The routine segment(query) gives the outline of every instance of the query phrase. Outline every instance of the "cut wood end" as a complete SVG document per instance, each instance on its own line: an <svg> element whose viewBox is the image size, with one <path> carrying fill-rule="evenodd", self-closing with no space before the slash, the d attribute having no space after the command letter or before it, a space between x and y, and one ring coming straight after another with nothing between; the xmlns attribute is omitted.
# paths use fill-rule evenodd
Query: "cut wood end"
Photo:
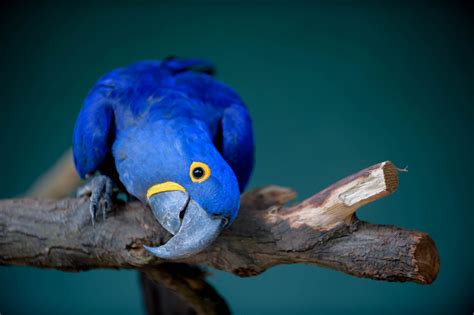
<svg viewBox="0 0 474 315"><path fill-rule="evenodd" d="M440 262L438 253L435 244L433 240L429 235L422 233L417 242L414 248L414 260L417 272L416 281L422 284L431 284L436 278L439 272L440 266Z"/></svg>
<svg viewBox="0 0 474 315"><path fill-rule="evenodd" d="M382 167L384 176L385 183L387 192L391 193L397 190L399 182L398 170L394 164L390 161L387 161L382 163Z"/></svg>

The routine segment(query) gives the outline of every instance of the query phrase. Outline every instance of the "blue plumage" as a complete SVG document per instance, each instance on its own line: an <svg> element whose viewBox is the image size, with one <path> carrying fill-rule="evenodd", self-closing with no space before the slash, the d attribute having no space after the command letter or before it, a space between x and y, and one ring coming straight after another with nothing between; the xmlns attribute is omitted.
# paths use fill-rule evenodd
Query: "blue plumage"
<svg viewBox="0 0 474 315"><path fill-rule="evenodd" d="M128 193L147 203L147 190L156 183L175 182L184 187L191 197L210 214L226 216L231 220L235 219L239 206L239 195L246 187L253 167L254 145L251 122L247 109L238 95L229 87L213 79L208 73L212 73L212 67L208 62L197 60L168 59L163 61L145 61L112 71L101 78L88 94L76 123L73 142L75 165L81 177L100 171L125 187ZM190 175L190 165L197 161L209 165L211 176L203 182L194 182Z"/></svg>

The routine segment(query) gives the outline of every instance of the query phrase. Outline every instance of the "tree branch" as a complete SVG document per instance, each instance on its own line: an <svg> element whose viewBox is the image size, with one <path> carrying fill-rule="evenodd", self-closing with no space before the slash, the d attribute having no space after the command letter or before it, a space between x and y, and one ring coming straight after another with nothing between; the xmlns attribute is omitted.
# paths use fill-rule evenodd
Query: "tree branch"
<svg viewBox="0 0 474 315"><path fill-rule="evenodd" d="M434 280L439 270L439 259L433 240L425 233L406 230L391 226L375 225L360 221L354 216L354 212L363 205L381 198L395 191L398 185L397 169L389 162L382 162L343 179L303 202L290 207L282 206L296 195L289 189L272 186L248 192L242 196L240 214L231 227L225 231L210 248L192 257L179 261L192 264L203 264L242 276L254 276L277 264L306 263L324 266L357 276L389 281L412 281L428 285ZM156 222L150 210L137 202L128 203L118 202L105 222L100 221L93 227L90 223L87 199L77 199L47 200L46 199L24 199L0 200L0 265L25 265L74 271L96 268L148 268L164 262L147 253L143 248L143 244L156 245L164 243L171 236Z"/></svg>
<svg viewBox="0 0 474 315"><path fill-rule="evenodd" d="M231 313L225 301L209 283L205 280L206 274L199 267L181 263L165 263L151 268L147 268L143 270L145 275L154 282L174 291L182 300L181 303L184 307L191 306L194 311L198 314L209 315L226 315ZM167 306L168 303L161 303L160 307ZM149 312L152 314L161 314L164 312Z"/></svg>

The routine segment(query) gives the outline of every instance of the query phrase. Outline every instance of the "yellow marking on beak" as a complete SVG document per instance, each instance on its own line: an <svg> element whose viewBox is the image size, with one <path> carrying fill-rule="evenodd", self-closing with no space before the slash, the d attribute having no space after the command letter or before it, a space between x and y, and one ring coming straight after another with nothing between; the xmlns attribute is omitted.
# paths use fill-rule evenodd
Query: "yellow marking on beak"
<svg viewBox="0 0 474 315"><path fill-rule="evenodd" d="M167 181L169 182L165 182L151 186L147 191L147 199L148 199L152 196L159 193L171 191L179 191L186 192L185 188L179 184L175 182Z"/></svg>

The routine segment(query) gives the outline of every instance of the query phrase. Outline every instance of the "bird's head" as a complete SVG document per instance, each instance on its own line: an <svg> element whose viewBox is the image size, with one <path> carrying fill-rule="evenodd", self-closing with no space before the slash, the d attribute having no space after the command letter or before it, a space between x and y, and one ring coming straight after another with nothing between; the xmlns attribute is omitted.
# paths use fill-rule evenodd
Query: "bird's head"
<svg viewBox="0 0 474 315"><path fill-rule="evenodd" d="M122 182L130 193L149 205L155 217L162 226L174 236L164 245L156 247L145 247L149 252L158 257L168 259L178 259L187 257L201 251L212 243L223 229L234 220L238 212L240 204L240 193L237 179L233 171L206 135L187 132L176 138L176 132L168 134L162 130L158 138L141 130L138 140L126 145L126 158L122 160L118 159L117 166ZM120 140L116 154L120 155Z"/></svg>

